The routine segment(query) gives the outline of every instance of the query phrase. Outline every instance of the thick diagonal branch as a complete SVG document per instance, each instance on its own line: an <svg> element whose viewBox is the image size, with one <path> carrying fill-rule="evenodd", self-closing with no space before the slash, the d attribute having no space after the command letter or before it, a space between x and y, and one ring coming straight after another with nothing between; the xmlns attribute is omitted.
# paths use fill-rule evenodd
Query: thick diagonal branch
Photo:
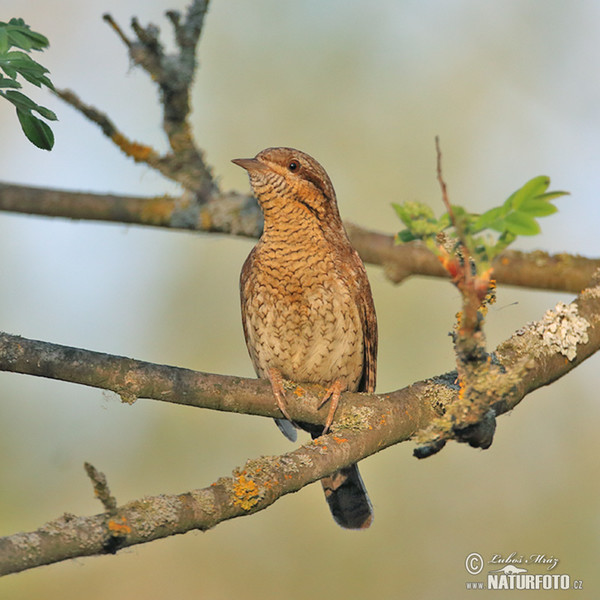
<svg viewBox="0 0 600 600"><path fill-rule="evenodd" d="M14 572L75 557L115 552L122 548L197 529L206 530L225 520L254 513L269 506L282 496L296 491L344 466L358 461L389 446L409 439L419 432L440 434L441 409L456 406L455 372L420 382L389 394L372 395L344 393L332 432L290 453L248 461L229 477L221 478L206 488L172 496L157 496L131 502L99 515L84 517L65 515L33 532L17 534L0 539L0 573ZM278 417L278 410L267 382L206 374L71 348L0 334L0 369L72 381L116 391L129 401L139 395L176 403ZM530 392L555 380L570 371L600 348L600 288L586 289L571 307L576 309L585 333L574 346L569 360L552 345L538 323L521 330L497 348L496 356L503 369L493 371L493 382L483 379L479 384L486 389L489 408L499 415L511 410ZM311 386L294 386L298 401L289 405L291 416L300 421L322 424L324 417L316 409L320 393Z"/></svg>
<svg viewBox="0 0 600 600"><path fill-rule="evenodd" d="M172 496L158 496L132 502L92 517L63 516L33 532L17 534L0 539L0 573L9 573L78 556L116 552L121 548L196 529L206 530L225 520L263 510L283 495L296 491L346 465L354 463L389 446L409 439L417 434L425 445L438 445L457 434L451 430L470 409L458 403L454 372L387 394L343 394L332 432L288 454L253 460L226 477L203 489ZM268 382L202 373L0 334L0 369L74 382L115 391L128 403L140 396L194 406L269 416L280 416ZM568 330L567 324L545 319L549 330L544 332L542 323L533 324L519 331L495 350L500 367L483 376L477 384L485 392L489 410L498 416L512 409L530 392L554 381L574 368L600 348L600 287L585 289L569 308L576 316L576 329ZM295 401L288 408L294 420L322 424L325 416L316 409L322 392L314 386L294 386ZM571 344L565 357L565 343Z"/></svg>

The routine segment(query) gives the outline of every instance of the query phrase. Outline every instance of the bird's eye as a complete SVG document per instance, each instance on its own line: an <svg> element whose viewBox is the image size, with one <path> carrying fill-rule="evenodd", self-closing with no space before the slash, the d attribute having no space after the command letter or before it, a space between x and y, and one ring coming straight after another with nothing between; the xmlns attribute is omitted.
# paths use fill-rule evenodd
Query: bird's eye
<svg viewBox="0 0 600 600"><path fill-rule="evenodd" d="M288 168L291 172L295 172L299 169L300 165L298 161L294 160L293 160L288 163Z"/></svg>

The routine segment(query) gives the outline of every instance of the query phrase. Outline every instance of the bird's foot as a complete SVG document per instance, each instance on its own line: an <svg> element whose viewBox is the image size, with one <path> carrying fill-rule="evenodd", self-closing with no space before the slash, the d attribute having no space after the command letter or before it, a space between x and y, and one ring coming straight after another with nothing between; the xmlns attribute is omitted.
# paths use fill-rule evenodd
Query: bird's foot
<svg viewBox="0 0 600 600"><path fill-rule="evenodd" d="M283 379L279 370L275 368L270 368L268 371L268 376L278 407L286 419L292 423L292 420L287 410L285 403L285 396L283 386Z"/></svg>
<svg viewBox="0 0 600 600"><path fill-rule="evenodd" d="M318 407L319 410L329 399L330 401L330 406L328 414L322 434L326 434L332 424L341 395L345 388L345 385L339 380L335 380L333 384L328 388Z"/></svg>

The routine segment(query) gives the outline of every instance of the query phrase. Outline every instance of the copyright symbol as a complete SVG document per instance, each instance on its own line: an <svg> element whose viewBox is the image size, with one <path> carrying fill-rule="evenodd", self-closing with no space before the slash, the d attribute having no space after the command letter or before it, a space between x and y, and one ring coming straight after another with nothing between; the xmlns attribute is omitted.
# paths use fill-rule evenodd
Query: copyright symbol
<svg viewBox="0 0 600 600"><path fill-rule="evenodd" d="M484 566L484 562L483 558L479 553L473 552L466 557L465 563L465 567L468 573L472 575L477 575L482 572Z"/></svg>

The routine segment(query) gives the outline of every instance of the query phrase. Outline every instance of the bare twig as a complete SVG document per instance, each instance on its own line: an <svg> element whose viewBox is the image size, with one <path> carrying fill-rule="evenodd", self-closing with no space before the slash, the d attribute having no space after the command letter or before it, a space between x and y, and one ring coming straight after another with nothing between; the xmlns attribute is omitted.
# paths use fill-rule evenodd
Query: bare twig
<svg viewBox="0 0 600 600"><path fill-rule="evenodd" d="M441 189L442 196L442 200L450 218L450 221L460 235L460 226L455 217L447 192L447 186L443 177L442 168L442 155L439 136L435 136L436 156L436 169L437 179Z"/></svg>
<svg viewBox="0 0 600 600"><path fill-rule="evenodd" d="M96 497L101 501L107 513L115 513L117 506L117 502L115 497L111 495L105 475L97 470L94 466L87 462L84 463L84 468L93 485Z"/></svg>

